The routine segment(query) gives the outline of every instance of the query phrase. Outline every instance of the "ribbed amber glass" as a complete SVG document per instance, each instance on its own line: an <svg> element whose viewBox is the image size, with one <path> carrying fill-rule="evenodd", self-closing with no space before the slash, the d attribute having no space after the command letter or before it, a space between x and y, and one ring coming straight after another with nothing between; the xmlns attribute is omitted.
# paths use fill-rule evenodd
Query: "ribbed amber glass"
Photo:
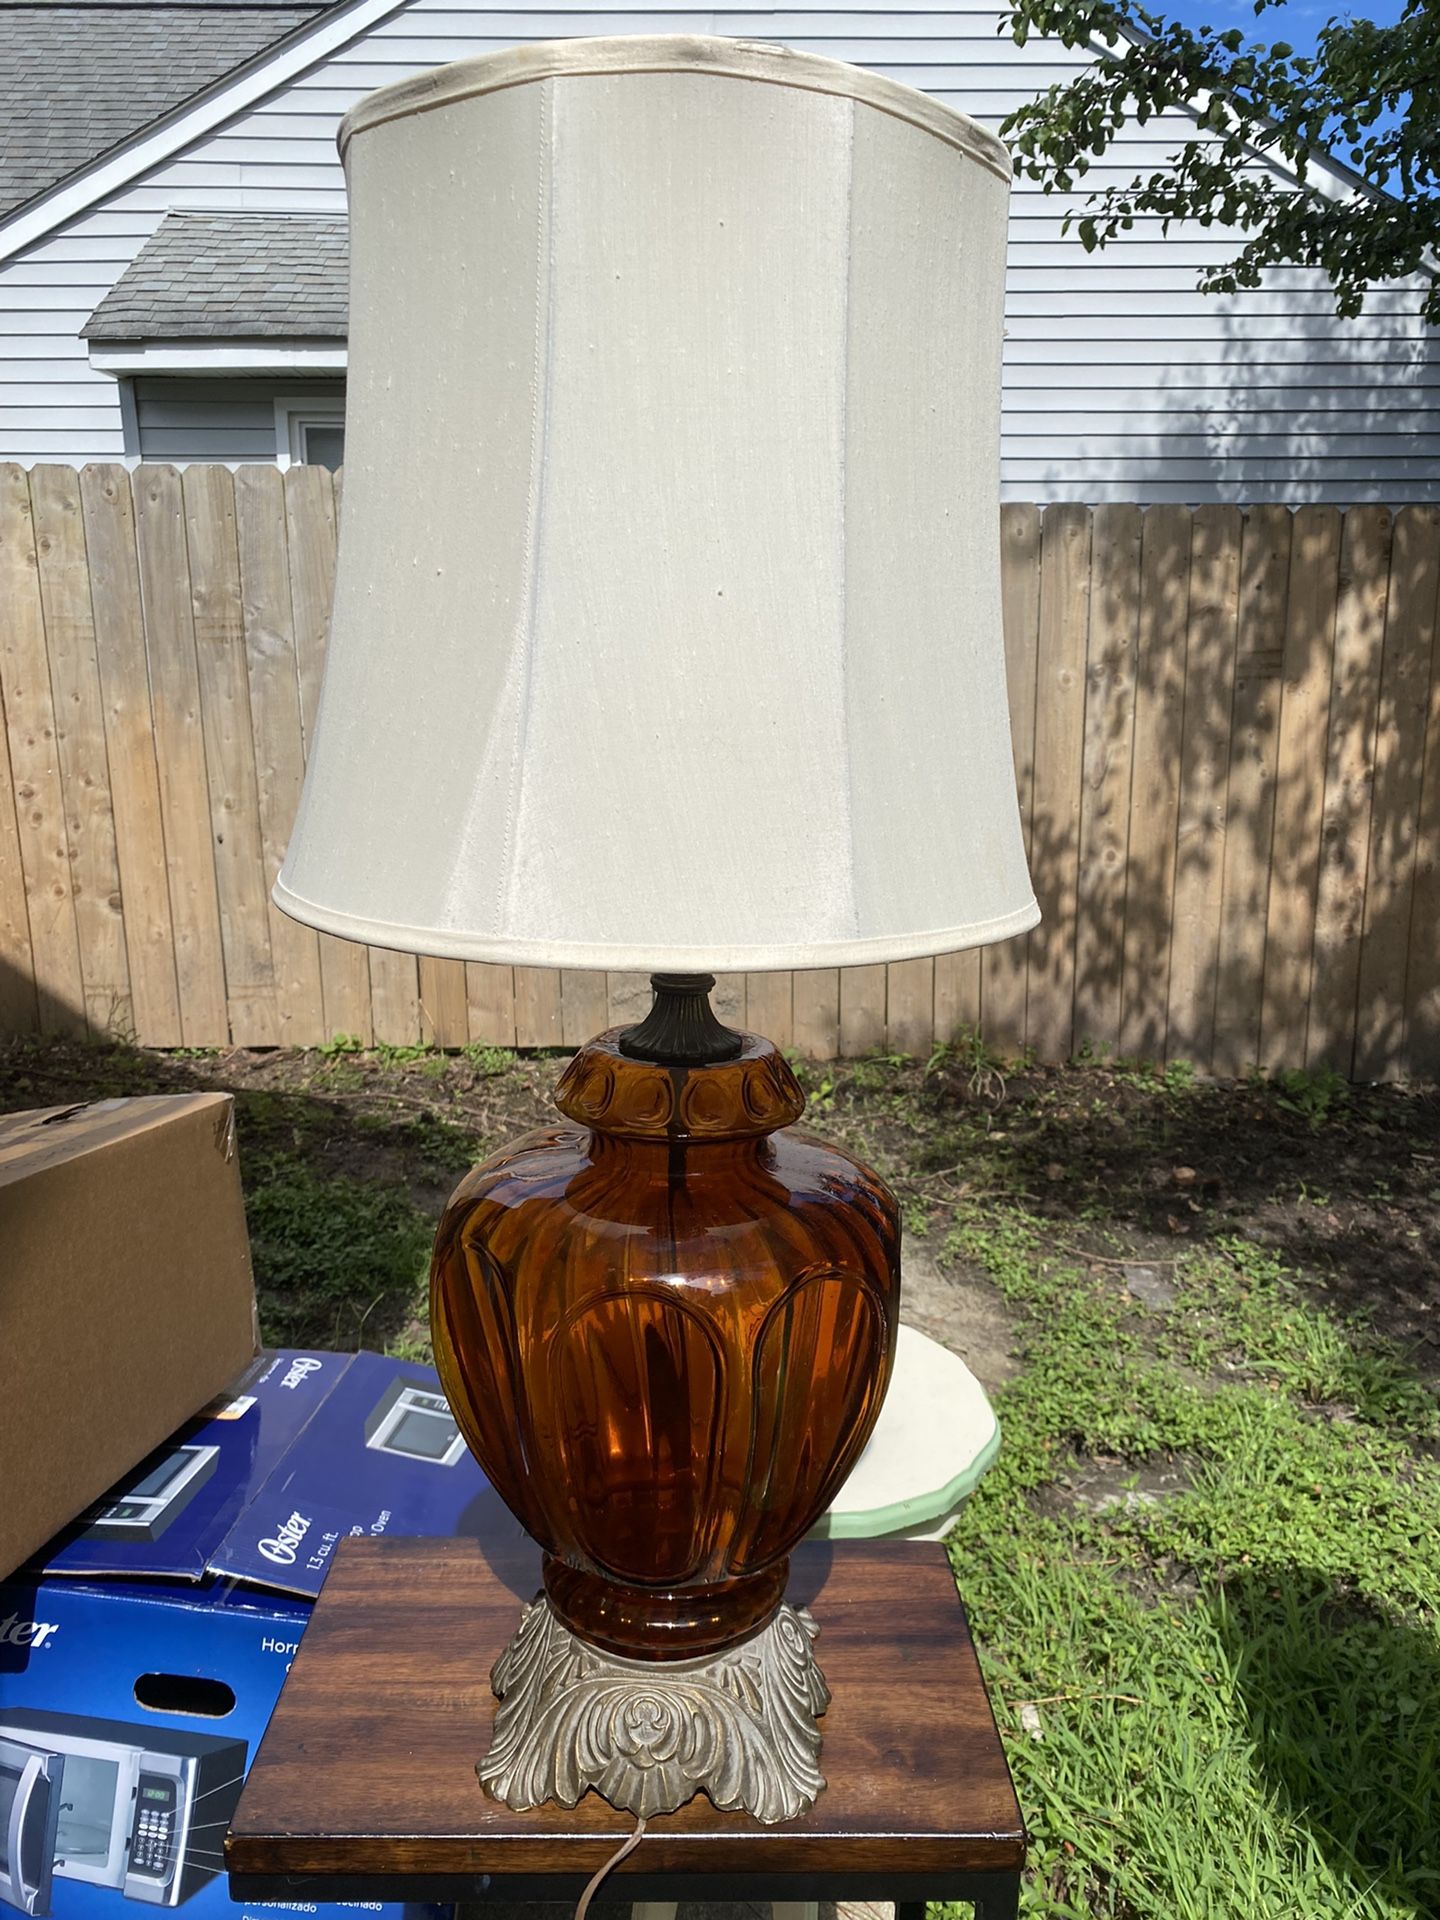
<svg viewBox="0 0 1440 1920"><path fill-rule="evenodd" d="M581 1635L623 1654L679 1659L732 1644L764 1624L783 1595L788 1554L830 1503L870 1435L893 1361L899 1279L899 1218L893 1197L876 1175L846 1153L789 1128L805 1104L795 1076L768 1042L748 1035L737 1060L687 1067L632 1060L618 1050L618 1028L586 1046L561 1077L556 1102L568 1122L536 1131L475 1169L456 1190L438 1231L432 1273L432 1322L437 1366L468 1443L510 1509L546 1550L545 1584L555 1607Z"/></svg>

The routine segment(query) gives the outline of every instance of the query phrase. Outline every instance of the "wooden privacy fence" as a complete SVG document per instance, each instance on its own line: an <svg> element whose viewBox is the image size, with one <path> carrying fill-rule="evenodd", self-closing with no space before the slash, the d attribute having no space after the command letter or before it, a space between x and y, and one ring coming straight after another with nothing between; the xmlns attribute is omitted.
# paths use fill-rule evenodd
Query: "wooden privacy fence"
<svg viewBox="0 0 1440 1920"><path fill-rule="evenodd" d="M1010 506L1002 511L1006 637L1017 773L1043 924L1027 936L979 953L879 967L730 978L721 984L728 1016L813 1055L916 1052L977 1026L994 1049L1058 1059L1081 1047L1216 1071L1328 1066L1358 1077L1433 1077L1440 1069L1440 679L1436 637L1440 510ZM0 467L0 1031L86 1031L156 1046L309 1045L346 1033L369 1042L567 1046L636 1011L647 998L637 977L465 964L371 950L296 927L270 905L314 724L335 555L336 490L323 468Z"/></svg>

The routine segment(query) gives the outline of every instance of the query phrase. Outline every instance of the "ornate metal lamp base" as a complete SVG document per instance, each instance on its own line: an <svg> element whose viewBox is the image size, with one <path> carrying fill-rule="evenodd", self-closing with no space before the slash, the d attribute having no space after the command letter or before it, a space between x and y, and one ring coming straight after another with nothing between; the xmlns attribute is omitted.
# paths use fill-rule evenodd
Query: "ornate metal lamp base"
<svg viewBox="0 0 1440 1920"><path fill-rule="evenodd" d="M831 1698L812 1651L818 1628L808 1611L785 1604L754 1637L717 1655L676 1662L639 1661L608 1653L579 1638L556 1616L543 1594L526 1608L516 1633L491 1670L498 1700L492 1745L476 1772L487 1791L517 1812L554 1800L569 1808L591 1787L614 1806L645 1816L672 1811L703 1790L718 1809L744 1809L768 1825L806 1811L826 1784L817 1764L822 1739L816 1722Z"/></svg>

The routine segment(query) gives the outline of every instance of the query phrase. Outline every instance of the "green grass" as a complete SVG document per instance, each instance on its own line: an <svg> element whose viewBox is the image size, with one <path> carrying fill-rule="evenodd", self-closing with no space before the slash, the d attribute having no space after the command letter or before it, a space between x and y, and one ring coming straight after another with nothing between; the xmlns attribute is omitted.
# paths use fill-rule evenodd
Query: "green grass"
<svg viewBox="0 0 1440 1920"><path fill-rule="evenodd" d="M1281 1110L1303 1118L1312 1130L1318 1131L1334 1118L1349 1098L1349 1085L1342 1075L1329 1067L1312 1070L1300 1069L1283 1070L1275 1075L1272 1082L1276 1101Z"/></svg>
<svg viewBox="0 0 1440 1920"><path fill-rule="evenodd" d="M1029 1915L1187 1920L1415 1920L1440 1912L1440 1472L1424 1445L1437 1433L1434 1396L1356 1320L1337 1317L1274 1256L1232 1237L1177 1257L1174 1301L1165 1311L1147 1311L1111 1275L1057 1249L1055 1231L1012 1205L977 1202L958 1212L946 1251L985 1267L1019 1316L1025 1370L996 1395L1006 1446L951 1537L951 1556L974 1623L1033 1843L1022 1911ZM1106 1462L1117 1479L1163 1459L1184 1466L1181 1491L1090 1508L1072 1498L1071 1477Z"/></svg>
<svg viewBox="0 0 1440 1920"><path fill-rule="evenodd" d="M464 1058L483 1075L488 1078L499 1078L508 1074L516 1065L516 1056L510 1049L477 1043L466 1046L462 1051Z"/></svg>
<svg viewBox="0 0 1440 1920"><path fill-rule="evenodd" d="M317 1064L305 1087L238 1092L237 1117L247 1215L263 1338L269 1345L371 1346L407 1359L428 1360L428 1266L436 1219L446 1194L488 1149L486 1136L414 1099L397 1109L390 1080L367 1081L373 1064L416 1071L437 1084L435 1104L445 1104L440 1072L454 1067L454 1059L430 1049L393 1049L406 1057L395 1063L343 1040L311 1051ZM507 1073L514 1055L479 1048L468 1064L486 1078Z"/></svg>
<svg viewBox="0 0 1440 1920"><path fill-rule="evenodd" d="M898 1190L911 1254L950 1269L958 1289L988 1276L1011 1318L1020 1370L996 1395L1005 1444L950 1540L1034 1844L1024 1912L1082 1920L1425 1920L1440 1915L1440 1439L1434 1393L1375 1327L1421 1342L1439 1292L1431 1251L1440 1237L1440 1114L1434 1094L1349 1087L1324 1070L1215 1086L1180 1063L1088 1060L1058 1071L1000 1058L972 1031L920 1063L888 1051L843 1063L796 1062L811 1101L806 1123L875 1164ZM365 1049L353 1038L291 1055L154 1054L42 1036L0 1046L0 1107L31 1107L127 1093L233 1088L264 1335L273 1344L356 1346L427 1358L425 1276L432 1227L458 1175L487 1150L545 1120L558 1061L491 1047ZM1147 1268L1146 1305L1127 1288L1127 1266Z"/></svg>
<svg viewBox="0 0 1440 1920"><path fill-rule="evenodd" d="M335 1346L384 1343L384 1326L367 1338L367 1321L383 1302L392 1309L398 1281L416 1316L422 1319L433 1223L400 1186L319 1173L291 1154L254 1154L246 1166L246 1210L266 1340L273 1345L309 1344L320 1338ZM405 1357L419 1357L412 1340L386 1343Z"/></svg>

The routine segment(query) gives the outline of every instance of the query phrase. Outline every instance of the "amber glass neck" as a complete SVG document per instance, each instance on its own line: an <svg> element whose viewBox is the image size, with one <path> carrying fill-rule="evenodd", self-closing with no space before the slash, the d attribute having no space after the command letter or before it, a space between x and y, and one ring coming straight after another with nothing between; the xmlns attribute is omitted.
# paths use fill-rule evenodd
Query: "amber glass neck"
<svg viewBox="0 0 1440 1920"><path fill-rule="evenodd" d="M737 1033L738 1050L733 1058L696 1064L663 1063L632 1058L623 1046L631 1029L614 1029L595 1038L574 1057L556 1089L556 1106L569 1118L596 1131L630 1140L675 1144L741 1139L766 1135L794 1122L804 1110L804 1096L789 1065L767 1039Z"/></svg>

